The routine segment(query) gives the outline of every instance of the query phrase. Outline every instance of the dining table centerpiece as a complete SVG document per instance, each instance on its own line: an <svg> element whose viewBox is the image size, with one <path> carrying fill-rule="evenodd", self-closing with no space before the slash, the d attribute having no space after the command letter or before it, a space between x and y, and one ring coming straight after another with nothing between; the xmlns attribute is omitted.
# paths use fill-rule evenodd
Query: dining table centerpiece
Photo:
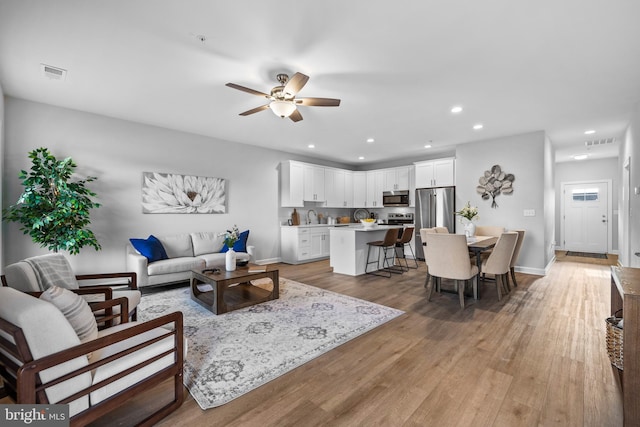
<svg viewBox="0 0 640 427"><path fill-rule="evenodd" d="M471 237L475 235L476 230L476 226L473 221L479 218L478 208L470 206L470 201L468 201L466 205L459 211L455 212L455 214L461 217L461 221L464 225L465 234L467 237Z"/></svg>

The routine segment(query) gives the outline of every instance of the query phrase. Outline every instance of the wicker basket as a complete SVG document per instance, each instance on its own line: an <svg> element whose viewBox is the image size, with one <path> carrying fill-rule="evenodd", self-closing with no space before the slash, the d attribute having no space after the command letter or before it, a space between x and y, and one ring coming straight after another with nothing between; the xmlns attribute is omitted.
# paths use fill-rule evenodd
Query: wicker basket
<svg viewBox="0 0 640 427"><path fill-rule="evenodd" d="M617 325L622 319L622 313L619 309L613 316L606 319L606 343L608 356L612 365L621 370L623 370L623 329ZM618 317L619 313L621 317Z"/></svg>

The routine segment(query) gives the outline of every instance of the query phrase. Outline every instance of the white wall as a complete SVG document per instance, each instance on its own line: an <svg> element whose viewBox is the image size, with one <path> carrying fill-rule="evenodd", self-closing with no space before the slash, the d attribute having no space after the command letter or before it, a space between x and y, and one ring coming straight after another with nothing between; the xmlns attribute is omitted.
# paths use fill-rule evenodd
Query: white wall
<svg viewBox="0 0 640 427"><path fill-rule="evenodd" d="M555 200L557 208L555 214L555 231L557 238L557 246L562 248L561 235L561 211L562 197L561 190L562 183L583 181L612 180L612 194L609 195L611 199L614 212L612 218L610 218L612 229L612 252L618 252L619 203L620 185L620 179L619 158L607 158L605 159L600 159L580 161L564 162L556 164L556 173L555 184L556 196Z"/></svg>
<svg viewBox="0 0 640 427"><path fill-rule="evenodd" d="M619 166L620 187L619 214L619 261L623 266L640 268L640 258L634 254L640 252L640 195L634 194L634 187L640 187L640 143L640 102L632 112L630 124L625 133L620 153ZM623 166L630 160L630 170L626 171Z"/></svg>
<svg viewBox="0 0 640 427"><path fill-rule="evenodd" d="M546 209L544 192L546 183L549 179L545 173L545 149L545 132L540 131L530 133L469 143L458 146L456 157L456 208L458 209L468 201L479 208L479 217L478 225L497 225L512 229L526 229L526 236L517 265L519 271L535 274L544 274L549 263L548 252L545 247L549 232L544 218ZM491 200L485 201L476 191L478 181L484 172L496 164L501 166L502 170L515 175L514 192L510 195L499 195L496 199L499 208L491 209ZM535 209L535 217L523 217L524 209Z"/></svg>
<svg viewBox="0 0 640 427"><path fill-rule="evenodd" d="M287 159L307 161L311 159L271 150L206 137L13 98L5 97L5 149L3 179L4 196L2 200L5 207L16 202L23 188L18 179L19 170L30 168L27 152L42 146L50 149L59 158L71 156L78 165L78 176L94 175L99 179L89 185L98 195L102 207L92 212L92 228L103 248L100 252L85 247L78 256L68 256L76 272L123 271L125 266L124 247L129 238L160 234L200 231L224 231L236 223L241 230L250 229L249 244L256 246L256 259L264 261L278 260L279 254L278 164ZM225 178L228 182L228 214L141 214L141 176L144 171L174 173ZM47 252L21 233L17 224L3 224L2 247L4 251L3 265L31 256Z"/></svg>

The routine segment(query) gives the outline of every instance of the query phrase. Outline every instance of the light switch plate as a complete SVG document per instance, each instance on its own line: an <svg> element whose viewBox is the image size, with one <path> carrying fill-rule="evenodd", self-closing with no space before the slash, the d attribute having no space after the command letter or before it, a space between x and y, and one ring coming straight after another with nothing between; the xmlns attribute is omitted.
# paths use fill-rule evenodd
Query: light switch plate
<svg viewBox="0 0 640 427"><path fill-rule="evenodd" d="M527 217L531 217L535 216L535 210L533 209L525 209L524 212L524 216Z"/></svg>

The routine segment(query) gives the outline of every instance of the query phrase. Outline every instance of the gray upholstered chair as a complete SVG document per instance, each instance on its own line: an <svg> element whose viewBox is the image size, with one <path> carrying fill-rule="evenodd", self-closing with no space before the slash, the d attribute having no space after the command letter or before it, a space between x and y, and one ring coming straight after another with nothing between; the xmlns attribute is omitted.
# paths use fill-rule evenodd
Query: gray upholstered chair
<svg viewBox="0 0 640 427"><path fill-rule="evenodd" d="M447 227L434 227L435 232L438 233L449 234L449 231Z"/></svg>
<svg viewBox="0 0 640 427"><path fill-rule="evenodd" d="M101 417L129 400L134 396L159 385L170 379L173 381L173 398L141 422L145 425L154 424L181 405L184 397L182 380L183 366L183 318L181 312L171 313L146 322L128 322L127 316L122 316L121 324L95 332L90 336L84 336L77 330L78 316L77 311L64 310L55 305L55 297L45 300L8 287L0 287L0 375L8 395L16 404L69 404L70 425L83 426ZM72 295L75 299L73 307L89 306L84 300L68 290L52 288L46 292L50 295L52 289L67 298ZM121 310L126 312L126 297L115 300L124 306ZM84 313L80 318L81 323L88 323Z"/></svg>
<svg viewBox="0 0 640 427"><path fill-rule="evenodd" d="M508 277L511 261L518 237L518 233L514 232L506 232L501 234L490 256L482 263L482 275L489 274L495 276L495 280L498 298L500 301L502 296L502 291L509 292Z"/></svg>
<svg viewBox="0 0 640 427"><path fill-rule="evenodd" d="M426 235L429 233L437 233L437 231L435 227L431 228L421 228L420 230L420 234L421 240L423 247L423 251L425 258L425 263L427 267L427 272L424 287L427 288L429 283L430 277L426 249L426 244L427 240Z"/></svg>
<svg viewBox="0 0 640 427"><path fill-rule="evenodd" d="M504 227L496 226L476 226L476 233L474 233L478 236L485 236L498 237L503 233L506 231Z"/></svg>
<svg viewBox="0 0 640 427"><path fill-rule="evenodd" d="M525 230L510 230L518 233L518 237L511 260L510 265L510 271L511 277L515 288L517 285L515 274L515 265L519 256L520 250L521 250L525 235Z"/></svg>
<svg viewBox="0 0 640 427"><path fill-rule="evenodd" d="M141 293L137 288L136 273L129 272L121 273L108 273L75 275L67 259L62 254L52 253L28 258L5 267L5 273L1 278L3 285L25 292L41 292L46 290L49 286L53 285L76 291L85 295L86 301L104 300L105 296L98 296L94 294L102 294L104 289L111 289L110 294L106 296L107 299L124 297L128 299L129 314L132 320L136 320L136 309L140 301ZM113 283L100 285L95 281L118 280L127 282L116 287ZM80 285L84 281L92 281L90 286Z"/></svg>
<svg viewBox="0 0 640 427"><path fill-rule="evenodd" d="M442 278L453 279L458 294L461 308L464 308L464 293L466 285L470 280L472 282L474 298L477 299L478 294L477 283L478 267L471 264L468 253L467 241L465 236L457 234L425 233L426 241L426 245L425 258L428 264L429 274L433 277L428 299L430 300L434 289Z"/></svg>

